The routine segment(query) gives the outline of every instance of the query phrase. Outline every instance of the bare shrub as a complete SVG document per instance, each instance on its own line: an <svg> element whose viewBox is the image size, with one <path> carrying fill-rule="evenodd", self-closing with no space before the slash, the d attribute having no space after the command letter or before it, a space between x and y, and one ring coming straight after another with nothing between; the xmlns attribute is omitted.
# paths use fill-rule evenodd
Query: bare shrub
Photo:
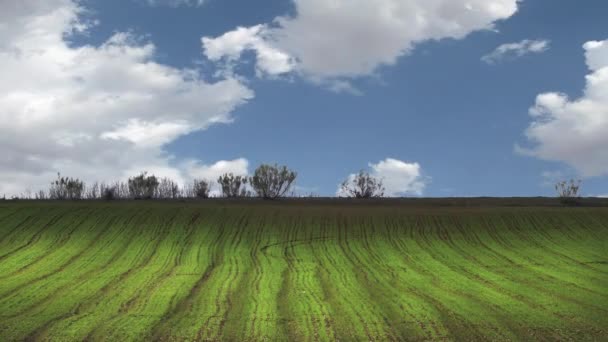
<svg viewBox="0 0 608 342"><path fill-rule="evenodd" d="M165 177L161 179L156 190L156 198L165 199L175 199L179 197L180 193L180 189L177 183L170 179Z"/></svg>
<svg viewBox="0 0 608 342"><path fill-rule="evenodd" d="M192 197L200 198L205 199L209 198L210 191L211 187L211 183L209 181L205 180L200 180L196 179L193 181L192 190Z"/></svg>
<svg viewBox="0 0 608 342"><path fill-rule="evenodd" d="M248 180L246 176L236 176L231 173L222 175L218 178L218 182L221 188L222 194L225 197L233 198L238 197L246 197L250 195L250 192L246 188Z"/></svg>
<svg viewBox="0 0 608 342"><path fill-rule="evenodd" d="M114 200L120 198L118 191L118 184L112 185L108 185L104 183L103 182L100 186L100 193L101 199L108 201Z"/></svg>
<svg viewBox="0 0 608 342"><path fill-rule="evenodd" d="M82 181L76 178L61 177L59 172L56 180L52 182L49 191L49 198L56 200L78 200L82 199L85 185Z"/></svg>
<svg viewBox="0 0 608 342"><path fill-rule="evenodd" d="M367 173L362 170L359 173L346 179L341 185L341 192L349 197L356 198L372 198L383 197L385 189L382 180Z"/></svg>
<svg viewBox="0 0 608 342"><path fill-rule="evenodd" d="M561 203L565 205L578 205L580 202L580 196L579 194L580 190L581 180L577 180L571 179L572 180L558 182L555 186L555 188Z"/></svg>
<svg viewBox="0 0 608 342"><path fill-rule="evenodd" d="M100 184L96 182L90 186L86 186L84 193L84 197L91 200L98 199L100 196L99 185Z"/></svg>
<svg viewBox="0 0 608 342"><path fill-rule="evenodd" d="M147 172L143 172L139 175L128 179L128 192L131 198L138 199L152 199L156 193L159 185L158 179L153 175L147 176Z"/></svg>
<svg viewBox="0 0 608 342"><path fill-rule="evenodd" d="M37 200L44 200L48 199L47 193L44 191L43 190L39 190L35 195L34 199L35 198Z"/></svg>
<svg viewBox="0 0 608 342"><path fill-rule="evenodd" d="M290 170L285 166L272 165L262 164L255 170L254 174L250 179L250 183L256 193L261 197L265 199L275 199L284 196L290 189L297 176L296 172Z"/></svg>

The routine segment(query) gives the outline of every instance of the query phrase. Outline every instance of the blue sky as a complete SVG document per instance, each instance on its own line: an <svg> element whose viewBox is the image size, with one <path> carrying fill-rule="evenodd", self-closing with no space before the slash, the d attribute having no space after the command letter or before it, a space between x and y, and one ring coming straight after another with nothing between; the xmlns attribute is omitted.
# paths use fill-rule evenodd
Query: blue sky
<svg viewBox="0 0 608 342"><path fill-rule="evenodd" d="M128 33L129 38L117 41L114 46L141 47L152 43L156 49L146 59L176 72L194 72L195 78L211 84L230 81L235 89L211 96L226 96L226 102L207 106L207 94L199 90L207 121L200 120L194 94L178 122L171 106L152 118L131 116L140 106L122 108L119 114L96 113L92 118L108 118L104 129L81 127L65 130L55 127L46 132L63 132L53 143L77 136L102 136L101 142L82 151L74 151L79 144L60 143L61 149L46 151L49 141L23 148L32 156L23 160L10 156L25 134L35 134L40 128L25 127L16 141L0 140L0 149L8 154L14 169L0 163L0 181L14 182L0 191L33 186L61 168L63 173L80 172L85 179L119 177L151 164L150 170L185 180L196 174L214 177L219 170L250 172L262 162L285 164L298 171L299 192L334 196L338 184L349 175L363 168L386 178L395 195L448 196L532 196L554 194L551 184L561 178L582 177L585 195L608 195L608 152L608 143L598 131L608 126L608 105L601 93L608 91L603 80L608 66L608 42L608 26L605 19L608 5L605 1L491 0L502 7L470 18L460 9L427 18L429 22L445 20L459 25L453 32L441 22L434 28L410 26L407 16L397 30L412 28L412 32L383 32L394 28L369 16L369 30L351 17L332 17L357 10L346 6L336 13L324 12L319 0L275 1L206 0L201 6L160 0L151 5L147 0L88 0L77 3L67 0L52 0L48 8L40 9L41 16L63 6L76 14L63 25L72 25L75 17L87 28L63 38L70 53L89 47L97 54L116 33ZM140 140L124 136L122 127L132 135L135 121L142 132L160 122L188 126L160 137L143 132ZM220 39L225 33L265 24L261 31L237 41ZM81 72L80 59L68 59L62 64L55 58L48 61L83 73L70 79L98 79L98 75ZM568 98L559 111L536 98L545 93L567 94ZM179 90L149 91L166 103L183 103ZM13 105L0 99L0 108L31 114L31 100ZM415 0L374 1L380 6L391 2L410 11L425 7ZM107 94L119 86L95 80L94 94ZM341 62L322 64L335 54L344 60L362 58L362 62L342 68ZM338 37L335 47L315 46L318 35ZM203 37L219 44L215 60L201 42ZM274 53L270 68L261 64L260 49ZM534 121L544 127L529 140L525 132ZM543 117L534 117L528 112L536 103L547 109ZM512 44L497 53L493 64L481 60L504 44ZM575 102L589 98L593 102L581 113ZM115 164L119 173L101 170L102 161ZM587 86L585 76L596 74L600 85ZM358 44L342 44L343 37L362 37ZM140 93L148 91L132 79L126 83ZM310 42L296 38L305 30L312 32ZM32 94L45 94L48 90L23 86ZM46 166L29 166L30 162L47 158ZM535 49L525 45L526 41L546 44ZM79 88L71 83L66 92L76 93ZM595 90L600 96L585 94L586 87ZM578 124L589 130L567 131ZM290 22L281 24L273 19L281 16ZM221 112L221 119L214 118L214 106ZM462 1L464 7L484 1ZM588 42L598 42L590 49L582 48ZM528 153L517 152L517 145L528 149ZM15 37L14 46L26 46ZM239 45L243 53L229 52ZM337 31L356 30L354 35ZM59 29L51 23L44 29ZM108 156L101 161L90 156ZM179 82L190 85L186 76ZM275 69L284 61L284 70ZM563 145L555 137L564 136ZM125 164L131 158L137 165ZM118 157L121 150L129 157ZM78 117L88 120L83 112ZM50 108L45 115L54 115Z"/></svg>

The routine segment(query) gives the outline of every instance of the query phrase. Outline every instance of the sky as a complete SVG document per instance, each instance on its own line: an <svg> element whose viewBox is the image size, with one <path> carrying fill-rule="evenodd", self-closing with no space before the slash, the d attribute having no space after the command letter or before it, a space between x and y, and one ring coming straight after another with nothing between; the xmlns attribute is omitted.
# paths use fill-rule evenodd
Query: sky
<svg viewBox="0 0 608 342"><path fill-rule="evenodd" d="M16 195L45 188L59 173L89 181L124 180L144 170L159 176L168 176L183 184L197 178L214 180L223 173L251 174L260 163L287 165L298 172L296 192L303 195L335 196L342 181L362 169L384 180L388 196L452 197L457 196L553 196L555 182L571 178L583 179L583 196L608 196L608 45L607 2L603 0L564 1L544 0L271 0L256 1L228 0L0 0L0 195Z"/></svg>

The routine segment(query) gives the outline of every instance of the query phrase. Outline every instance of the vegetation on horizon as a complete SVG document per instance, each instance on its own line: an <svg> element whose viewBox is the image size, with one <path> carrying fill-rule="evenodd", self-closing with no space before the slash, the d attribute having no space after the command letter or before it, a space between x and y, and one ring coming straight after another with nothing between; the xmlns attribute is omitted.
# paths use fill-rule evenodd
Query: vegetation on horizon
<svg viewBox="0 0 608 342"><path fill-rule="evenodd" d="M265 164L263 164L255 170L254 175L250 179L250 183L254 190L258 195L260 197L266 199L275 199L284 196L290 189L297 176L297 173L289 169L285 166L280 167L275 164L274 166Z"/></svg>
<svg viewBox="0 0 608 342"><path fill-rule="evenodd" d="M367 173L362 170L357 174L352 176L345 180L341 185L341 193L349 197L365 199L366 198L374 198L383 197L385 189L382 180Z"/></svg>
<svg viewBox="0 0 608 342"><path fill-rule="evenodd" d="M569 182L565 181L558 182L555 186L555 188L561 203L565 205L578 205L580 202L580 192L579 194L581 184L581 180L577 180L571 179Z"/></svg>
<svg viewBox="0 0 608 342"><path fill-rule="evenodd" d="M63 177L58 173L57 179L51 183L50 187L47 191L41 190L32 195L29 191L11 199L62 200L84 200L101 199L105 200L128 199L142 200L159 199L205 199L218 196L229 198L238 198L257 197L268 200L286 197L293 188L297 173L285 166L262 164L254 172L253 176L239 175L228 173L222 175L216 180L220 190L216 193L212 193L213 182L203 179L195 179L181 187L178 183L167 177L159 178L144 171L136 176L129 178L127 182L101 183L96 182L90 185L77 178ZM359 173L350 176L340 184L340 190L337 196L361 199L380 198L385 197L385 188L382 179L372 175L362 169ZM573 206L581 204L580 190L582 181L572 179L568 181L560 181L554 185L559 201L564 205ZM318 197L311 194L304 197ZM0 200L7 200L5 195Z"/></svg>

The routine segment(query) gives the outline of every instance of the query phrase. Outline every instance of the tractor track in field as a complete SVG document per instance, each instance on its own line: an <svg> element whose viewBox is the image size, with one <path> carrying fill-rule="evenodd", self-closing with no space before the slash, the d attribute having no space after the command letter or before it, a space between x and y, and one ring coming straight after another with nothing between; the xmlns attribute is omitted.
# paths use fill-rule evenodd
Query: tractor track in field
<svg viewBox="0 0 608 342"><path fill-rule="evenodd" d="M156 254L160 245L169 234L169 230L164 228L177 217L177 213L174 213L169 219L158 225L159 229L162 233L152 244L151 253L148 254L137 266L131 267L117 277L116 277L100 290L104 297L109 294L112 288L126 281L137 270L146 268L150 263ZM88 335L83 339L86 341L90 341L96 334L101 327L102 326L97 326L90 331ZM112 321L122 314L119 309L118 312L114 314L105 321L107 322ZM122 307L123 303L118 307Z"/></svg>
<svg viewBox="0 0 608 342"><path fill-rule="evenodd" d="M584 291L592 293L598 295L604 295L590 289L582 287L575 283L565 280L556 277L540 270L535 269L531 269L528 267L529 271L536 273L539 279L549 280L561 282L566 285ZM509 229L510 231L514 231L521 241L526 241L535 247L539 250L550 253L559 258L563 255L558 253L553 253L553 251L545 247L545 245L533 239L527 238L524 232L519 229ZM537 262L529 257L524 255L520 256L528 261L526 262L531 265L542 266ZM510 260L503 253L495 252L508 260ZM524 267L525 265L518 264L513 261L512 262L513 265ZM505 223L504 228L508 230L509 225ZM493 225L487 221L487 226L490 227ZM596 270L592 268L593 271L597 271ZM578 264L578 261L575 263Z"/></svg>
<svg viewBox="0 0 608 342"><path fill-rule="evenodd" d="M23 316L33 312L39 307L44 307L48 305L58 298L65 294L70 290L77 286L79 286L83 283L89 280L91 275L101 273L114 263L120 256L126 252L125 248L121 248L114 253L99 269L92 269L84 273L79 274L75 279L73 283L66 284L56 289L41 300L27 307L22 311L16 314L4 317L14 317ZM79 314L82 310L82 306L87 302L78 304L71 312L72 314L67 316ZM127 227L129 223L134 220L134 217L130 217L123 225ZM135 235L131 235L130 239L126 240L125 247L134 239ZM27 284L30 285L34 283L34 282ZM100 290L103 292L103 288ZM49 275L54 275L55 273Z"/></svg>
<svg viewBox="0 0 608 342"><path fill-rule="evenodd" d="M507 295L513 299L520 301L535 309L540 309L547 313L562 319L565 317L561 314L554 312L545 306L534 302L520 295L514 294L507 290L501 287L497 284L479 276L462 267L463 273L469 274L471 277L478 278L485 284L489 285L500 292ZM561 282L570 286L574 286L578 289L599 295L601 294L586 288L583 288L577 285L548 275L543 275L555 282ZM583 303L570 297L561 295L552 291L551 291L555 297L556 296L565 301L571 302L581 307L589 307L589 303ZM509 275L500 270L492 267L487 267L483 266L489 271L511 281L514 281ZM526 285L542 293L545 289L527 281L526 280ZM593 306L597 310L608 312L603 309ZM481 261L477 260L477 264L482 264ZM488 222L487 226L491 226ZM492 231L492 229L488 229L488 231ZM463 250L462 253L466 253Z"/></svg>
<svg viewBox="0 0 608 342"><path fill-rule="evenodd" d="M435 249L430 246L424 249L432 259L443 267L447 268L450 272L459 277L463 277L475 283L484 285L490 289L507 296L513 300L521 302L535 309L541 309L546 310L546 308L526 300L522 300L521 297L516 296L511 293L507 289L476 274L470 272L461 266L455 266L446 262L446 258L440 253L432 252L440 249ZM480 298L462 290L456 289L445 290L459 297L465 298L470 302L474 302L481 306L485 306L493 315L504 318L508 316L504 309L497 305L484 305L485 302ZM441 239L442 243L446 243L452 249L465 259L475 264L479 264L479 260L475 257L456 246L447 232L445 238ZM438 227L438 229L448 229L444 225L444 221L435 220L432 225ZM507 329L513 331L517 327L507 326ZM493 331L497 334L502 335L501 331ZM508 336L501 336L502 339L508 339ZM428 274L430 277L435 275Z"/></svg>
<svg viewBox="0 0 608 342"><path fill-rule="evenodd" d="M303 290L307 297L313 299L314 307L318 308L319 312L322 317L329 317L329 311L323 300L317 294L315 290L315 284L310 281L314 281L314 277L302 277L303 281L299 282L302 286ZM284 247L284 255L286 256L288 263L288 268L290 265L297 274L299 264L301 259L296 256L294 247L299 246L311 246L312 241L318 241L318 238L309 238L309 242L305 244L291 243ZM311 315L310 322L313 328L313 337L318 340L320 333L320 331L323 330L327 333L326 329L321 329L319 319ZM294 222L289 220L288 223L292 230L297 234L301 231L305 231L304 224L302 220L295 221L293 217ZM312 307L309 312L313 312Z"/></svg>
<svg viewBox="0 0 608 342"><path fill-rule="evenodd" d="M128 313L139 304L140 306L144 306L150 298L150 294L155 292L167 279L175 275L176 270L180 263L180 261L185 250L189 249L192 245L191 237L195 230L195 222L200 218L200 213L195 213L186 227L187 231L185 238L184 236L185 245L184 243L173 260L173 266L168 269L157 277L154 282L152 282L139 290L137 295L130 299L122 305L119 311L122 314Z"/></svg>
<svg viewBox="0 0 608 342"><path fill-rule="evenodd" d="M259 249L262 253L266 254L268 248L273 247L285 245L288 245L287 249L288 248L292 248L299 245L303 245L310 244L317 241L323 241L335 238L333 237L315 237L315 238L287 240L275 243L270 244L263 246Z"/></svg>
<svg viewBox="0 0 608 342"><path fill-rule="evenodd" d="M329 317L329 310L327 306L317 293L315 290L314 277L309 276L301 278L307 282L301 282L307 297L311 298L314 304L318 309L321 317ZM301 259L296 256L294 247L299 246L312 246L312 241L318 241L321 239L312 237L308 239L310 242L303 244L295 243L291 243L286 246L284 250L284 255L294 255L289 258L297 274L297 265L301 264ZM310 316L310 323L313 328L313 338L318 339L322 329L323 330L327 333L326 329L321 328L318 316ZM304 225L301 219L296 221L294 217L294 222L289 222L289 224L296 235L301 231L305 231ZM310 270L306 274L312 273Z"/></svg>
<svg viewBox="0 0 608 342"><path fill-rule="evenodd" d="M216 307L214 314L209 317L204 325L208 327L212 318L219 318L217 335L212 338L221 338L223 335L225 326L229 315L233 307L233 305L231 297L240 285L238 284L233 288L227 285L225 291L223 287L220 293L225 294L225 302L226 308L221 316L220 314L222 307L221 295L216 297L215 303ZM236 225L236 232L233 237L230 245L236 247L240 245L243 236L247 230L245 227L247 227L246 223L248 223L249 215L245 214L240 217L240 218ZM241 273L239 269L239 262L234 258L230 258L230 266L229 270L236 270L233 272L229 272L229 277L225 283L233 284L238 278ZM201 330L199 330L197 334L197 338L202 337ZM247 277L241 277L240 283Z"/></svg>
<svg viewBox="0 0 608 342"><path fill-rule="evenodd" d="M81 284L88 280L83 278L88 278L88 276L99 271L100 270L91 270L85 274L81 274L78 278L75 284L67 284L56 290L47 296L41 301L28 307L18 315L14 315L14 318L21 316L26 317L29 312L34 312L39 307L44 307L48 305L58 298L62 292L65 292L67 288L72 288ZM80 303L67 312L60 314L45 322L25 338L28 341L36 341L41 340L45 333L56 323L79 314L84 303ZM119 249L112 257L111 259L102 266L102 269L112 264L112 262L116 260L120 254L124 254L125 249ZM126 225L135 218L132 216L124 223ZM133 239L133 236L127 244Z"/></svg>
<svg viewBox="0 0 608 342"><path fill-rule="evenodd" d="M36 218L35 214L30 214L16 222L16 225L10 230L4 234L3 235L0 239L0 244L4 243L4 241L10 238L12 234L18 231L19 229L28 224L30 219L32 219ZM9 221L8 220L8 217L4 217L1 221L0 219L0 225L3 225L5 220ZM16 214L20 211L17 211L8 216L11 217Z"/></svg>
<svg viewBox="0 0 608 342"><path fill-rule="evenodd" d="M600 270L591 266L585 264L576 259L553 248L539 242L536 242L538 245L543 247L543 251L547 251L556 256L560 258L568 261L573 264L587 268L600 273L608 274L608 271ZM546 241L552 245L559 246L559 244L555 242L551 235L550 235L543 230L540 223L537 218L534 217L529 220L532 226Z"/></svg>
<svg viewBox="0 0 608 342"><path fill-rule="evenodd" d="M247 284L245 281L241 281L236 291L238 293L248 293L248 291L252 291L251 300L253 303L251 313L250 321L247 326L252 336L257 336L256 325L258 318L259 301L256 296L261 293L260 284L263 276L261 263L258 257L259 253L259 246L262 242L262 236L264 231L265 221L263 218L256 222L255 228L252 228L254 232L253 243L249 252L249 257L254 269L251 284ZM241 314L243 315L247 314L241 306ZM242 227L244 230L246 227Z"/></svg>
<svg viewBox="0 0 608 342"><path fill-rule="evenodd" d="M113 253L107 261L103 263L99 269L93 269L79 276L77 284L81 285L88 280L89 276L95 273L99 274L104 272L118 260L123 255L127 252L126 246L127 247L135 240L136 236L135 234L129 234L129 238L123 242L122 246L126 248L119 248ZM92 304L91 302L95 302L95 298L99 298L101 293L102 297L108 294L110 288L123 281L134 268L129 268L127 272L121 273L120 276L113 278L99 290L96 296L89 298L84 302L77 305L75 309L76 314L77 313L90 311L86 307ZM136 216L130 216L128 220L122 226L128 226L128 224L135 220ZM59 291L64 291L67 286L62 288ZM60 292L58 292L54 294L55 298Z"/></svg>
<svg viewBox="0 0 608 342"><path fill-rule="evenodd" d="M338 246L344 256L351 266L350 269L357 278L364 283L369 282L369 273L363 271L363 270L372 271L366 264L357 259L357 257L352 251L348 238L348 223L344 217L341 216L337 218L337 228L339 233L337 241ZM360 312L355 312L369 340L377 340L374 335L379 336L380 332L373 332ZM369 287L363 287L367 298L371 299L375 294L371 291ZM384 315L381 319L387 319ZM357 226L362 223L357 222Z"/></svg>
<svg viewBox="0 0 608 342"><path fill-rule="evenodd" d="M18 232L21 228L29 224L29 220L32 219L32 221L36 222L36 221L33 216L29 216L17 223L15 226L12 230L1 238L0 239L0 249L4 243L10 243L10 239L13 234ZM11 256L9 255L12 251L10 252L0 256L0 261L9 257Z"/></svg>
<svg viewBox="0 0 608 342"><path fill-rule="evenodd" d="M7 215L0 216L0 225L4 224L4 222L17 214L21 211L24 211L21 209L15 209L17 210L9 211ZM5 211L1 209L7 209L7 207L0 207L0 212L4 212ZM13 207L12 209L14 209Z"/></svg>
<svg viewBox="0 0 608 342"><path fill-rule="evenodd" d="M478 298L470 294L460 290L450 289L446 289L445 286L439 286L440 278L433 273L428 271L413 260L409 260L408 265L410 268L418 273L430 278L433 279L430 286L437 288L437 290L447 292L457 297L465 298L470 301L476 302L482 304L483 302ZM459 270L445 264L445 260L432 253L428 255L437 263L451 270L451 272L461 277L466 275L460 274ZM490 310L495 314L502 314L500 308L493 306ZM445 235L439 239L443 243L452 240ZM395 243L394 247L400 250L405 248L397 244L399 240L395 239ZM441 308L436 305L437 301L433 301L428 303L433 305L438 312ZM415 292L411 286L408 290L413 292L418 296L420 295L420 291L415 289ZM425 251L432 250L432 248L426 248L420 244L420 248ZM440 332L434 327L435 335ZM428 297L420 297L428 302ZM425 328L424 324L420 323L421 328ZM432 335L427 335L428 338L433 339ZM429 243L427 239L425 239L425 244ZM420 229L425 229L423 225ZM474 279L468 279L474 281Z"/></svg>
<svg viewBox="0 0 608 342"><path fill-rule="evenodd" d="M394 266L389 266L375 248L370 245L368 237L366 236L367 241L365 241L366 249L364 255L369 255L384 272L376 273L371 273L375 277L377 283L385 289L383 292L389 292L394 291L397 296L399 292L393 285L388 287L383 284L407 284L407 277L402 276L403 272L394 272ZM407 321L416 323L425 336L418 339L435 340L442 334L434 322L413 313L407 312L401 303L398 310L394 310L391 317L400 317L404 315L410 316ZM405 253L397 253L407 256L404 258L399 258L402 269L417 273L433 279L432 286L435 286L436 281L433 275L417 265L417 263L410 256L410 252L406 249ZM389 252L394 251L399 252L405 247L400 245L401 239L395 238L393 239L388 239L387 250ZM440 240L449 240L448 232L443 232L438 229L437 234ZM413 292L413 299L420 301L429 305L417 292ZM408 332L401 334L398 339L409 338ZM396 224L393 229L399 230L400 226L403 227L403 224ZM391 223L384 221L384 227L391 227ZM410 292L412 288L406 285L405 289ZM399 325L390 323L386 320L388 326Z"/></svg>
<svg viewBox="0 0 608 342"><path fill-rule="evenodd" d="M68 235L61 239L58 248L54 248L51 252L37 257L21 267L7 276L13 276L22 273L38 263L44 259L50 254L57 251L59 249L66 243L70 240L71 234L81 226L86 220L86 218L75 225L73 230L67 234ZM115 220L110 220L96 236L76 254L58 268L58 271L61 271L64 267L66 265L77 259L77 258L83 254L91 247L96 243L98 238L105 233L107 229L111 227ZM97 224L95 224L91 227L95 228ZM0 280L4 279L4 277L0 277ZM46 274L45 278L49 276ZM56 272L52 272L51 274Z"/></svg>
<svg viewBox="0 0 608 342"><path fill-rule="evenodd" d="M25 286L29 286L33 285L50 277L58 273L63 272L66 268L77 260L81 257L92 247L97 243L99 238L114 224L116 218L112 218L98 234L82 249L72 256L66 261L57 268L41 276L29 280ZM31 264L26 265L10 274L12 276L25 272L34 263L29 263ZM11 289L8 294L0 294L0 300L4 299L9 295L14 295L14 289ZM23 286L19 289L22 290Z"/></svg>
<svg viewBox="0 0 608 342"><path fill-rule="evenodd" d="M490 280L470 271L465 266L459 265L455 265L453 266L441 259L434 257L433 258L443 264L457 274L462 274L466 277L475 282L481 283L498 292L524 304L529 306L530 308L537 309L547 310L547 308L539 304L513 293L505 287L501 286L496 282ZM456 245L452 239L447 240L448 245L460 255L465 256L465 259L469 260L479 266L483 265L482 261L475 256ZM488 271L505 279L510 280L508 276L502 272L494 270L493 268L483 267ZM463 228L457 220L452 220L451 224L462 232ZM501 243L501 245L508 248L513 247L507 242ZM440 225L444 223L436 223Z"/></svg>
<svg viewBox="0 0 608 342"><path fill-rule="evenodd" d="M68 231L67 235L62 237L55 243L53 243L54 248L53 249L39 255L31 260L28 264L24 265L18 269L11 273L5 276L0 276L0 281L8 277L19 274L23 271L32 266L36 264L47 257L51 254L54 253L66 244L70 240L71 236L83 223L87 221L87 218L85 218L80 221L74 225L72 230Z"/></svg>
<svg viewBox="0 0 608 342"><path fill-rule="evenodd" d="M312 251L316 261L317 266L315 271L320 283L321 290L323 294L323 301L329 303L329 311L324 318L325 328L328 337L335 338L338 336L346 335L346 331L336 331L337 328L333 322L333 317L348 317L347 309L335 298L339 295L335 291L336 283L332 284L328 278L332 273L329 268L331 266L338 273L340 280L344 285L349 283L342 269L329 251L326 243L320 243L323 253L315 253L317 244L311 245ZM328 225L327 220L322 219L319 224L321 235L327 235ZM364 321L359 312L353 312L360 321ZM329 266L319 257L322 255L329 261ZM366 334L369 335L369 331L366 330Z"/></svg>
<svg viewBox="0 0 608 342"><path fill-rule="evenodd" d="M185 312L191 312L193 307L195 298L199 296L203 288L214 273L219 265L223 262L223 253L219 253L218 246L222 239L226 231L224 222L222 222L219 227L220 234L218 234L214 244L216 248L210 252L211 261L199 278L190 289L187 295L177 302L172 308L168 310L161 316L157 325L152 328L149 335L151 336L153 340L163 340L164 334L162 328L164 328L165 322L168 322L176 318L181 314ZM197 333L197 340L200 340L200 338Z"/></svg>
<svg viewBox="0 0 608 342"><path fill-rule="evenodd" d="M40 228L27 242L14 249L3 255L0 255L0 262L7 258L30 246L39 240L41 236L49 227L51 227L63 217L63 215L57 215L49 221Z"/></svg>
<svg viewBox="0 0 608 342"><path fill-rule="evenodd" d="M467 257L473 261L478 265L482 265L481 261L478 260L468 253L461 249L459 249L459 253L463 255L470 255ZM497 269L486 267L486 269L505 278L509 279L509 276L503 272ZM568 285L572 285L576 287L581 290L591 291L592 293L596 293L588 289L578 287L576 284L565 282L559 279L549 276L554 281L559 281L563 282ZM440 259L435 259L439 262L443 262L446 266L452 268L457 274L457 269L444 262ZM527 282L527 285L541 291L541 288L531 283ZM581 302L575 301L579 305L585 306ZM433 251L433 248L428 248L429 251ZM519 299L519 297L512 297L515 299ZM453 225L457 223L452 222ZM565 296L563 299L567 299ZM470 273L469 271L465 273ZM548 276L547 274L543 276ZM492 229L487 230L491 231ZM543 307L543 309L547 309ZM455 248L457 247L453 246Z"/></svg>

